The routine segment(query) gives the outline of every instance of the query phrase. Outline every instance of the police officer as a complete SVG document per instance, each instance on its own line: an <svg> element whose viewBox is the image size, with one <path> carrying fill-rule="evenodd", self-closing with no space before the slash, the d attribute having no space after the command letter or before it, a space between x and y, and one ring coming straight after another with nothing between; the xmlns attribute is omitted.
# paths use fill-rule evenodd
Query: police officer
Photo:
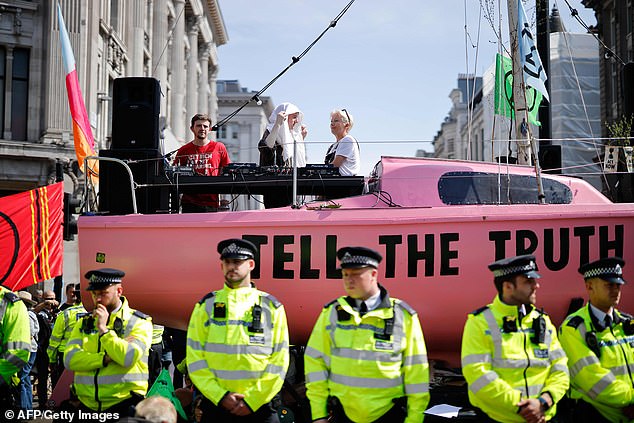
<svg viewBox="0 0 634 423"><path fill-rule="evenodd" d="M488 266L494 276L494 283L498 292L492 303L469 314L464 330L462 341L462 370L468 385L468 394L471 404L487 415L482 420L506 422L541 422L551 420L556 414L556 405L564 395L569 386L569 377L566 356L558 341L556 329L546 314L535 307L536 295L539 284L536 279L540 278L534 256L523 255L496 261Z"/></svg>
<svg viewBox="0 0 634 423"><path fill-rule="evenodd" d="M346 296L341 297L325 305L312 331L305 353L305 365L307 396L310 402L313 421L326 422L331 410L336 422L420 422L430 398L429 389L429 370L422 330L415 310L403 301L390 297L385 289L378 282L378 266L383 257L377 252L365 247L346 247L336 251L340 262Z"/></svg>
<svg viewBox="0 0 634 423"><path fill-rule="evenodd" d="M289 337L286 317L283 305L271 295L256 289L251 280L251 272L255 266L256 246L247 240L239 239L230 239L219 242L217 248L221 261L220 266L225 279L223 288L208 294L195 305L188 325L186 359L190 379L203 396L202 405L202 422L279 422L276 411L271 402L282 386L289 363Z"/></svg>
<svg viewBox="0 0 634 423"><path fill-rule="evenodd" d="M57 315L51 333L47 350L48 359L51 369L51 376L52 386L55 387L64 369L63 358L65 349L72 332L78 320L78 315L83 314L87 312L81 302L80 290L67 290L68 298L72 298L74 302L72 306L63 308ZM75 285L79 289L79 283Z"/></svg>
<svg viewBox="0 0 634 423"><path fill-rule="evenodd" d="M29 358L31 343L30 318L26 306L17 295L4 287L0 285L0 386L0 410L4 411L18 406L14 397L16 393L15 388L18 382L16 374L26 365Z"/></svg>
<svg viewBox="0 0 634 423"><path fill-rule="evenodd" d="M611 256L580 266L579 271L583 276L589 300L586 305L566 318L560 329L560 341L567 355L571 376L571 398L577 402L573 409L575 420L581 422L634 422L634 321L631 315L621 312L615 308L619 302L624 281L622 268L625 264L621 258Z"/></svg>
<svg viewBox="0 0 634 423"><path fill-rule="evenodd" d="M122 417L130 415L130 408L142 399L148 388L148 369L147 362L152 333L152 321L148 316L131 308L123 294L121 282L125 274L121 270L104 268L87 272L85 276L89 281L88 290L91 294L95 307L90 315L82 317L75 326L65 349L64 358L65 367L75 372L73 390L86 412L104 412L115 413Z"/></svg>

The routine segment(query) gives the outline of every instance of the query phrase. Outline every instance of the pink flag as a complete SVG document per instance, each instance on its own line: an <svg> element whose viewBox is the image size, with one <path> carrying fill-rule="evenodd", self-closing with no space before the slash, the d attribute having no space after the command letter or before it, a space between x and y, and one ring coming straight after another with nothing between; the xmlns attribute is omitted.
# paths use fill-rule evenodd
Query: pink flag
<svg viewBox="0 0 634 423"><path fill-rule="evenodd" d="M73 124L74 143L79 167L83 172L84 160L86 156L95 156L94 140L86 109L78 79L75 61L67 30L64 21L59 3L57 3L58 19L63 60L66 79L66 84L69 103ZM98 176L98 170L96 162L89 164L89 167L91 176Z"/></svg>

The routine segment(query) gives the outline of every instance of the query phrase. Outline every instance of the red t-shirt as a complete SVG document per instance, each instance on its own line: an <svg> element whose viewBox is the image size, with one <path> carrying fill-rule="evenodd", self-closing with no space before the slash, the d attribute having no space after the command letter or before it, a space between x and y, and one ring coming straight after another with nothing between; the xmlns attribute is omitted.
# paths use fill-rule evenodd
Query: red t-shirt
<svg viewBox="0 0 634 423"><path fill-rule="evenodd" d="M224 144L216 141L211 141L203 146L198 146L190 142L180 148L177 152L175 159L175 164L191 166L196 174L210 176L217 176L223 167L230 163L228 153ZM182 203L187 203L202 206L215 207L219 207L218 194L183 194Z"/></svg>

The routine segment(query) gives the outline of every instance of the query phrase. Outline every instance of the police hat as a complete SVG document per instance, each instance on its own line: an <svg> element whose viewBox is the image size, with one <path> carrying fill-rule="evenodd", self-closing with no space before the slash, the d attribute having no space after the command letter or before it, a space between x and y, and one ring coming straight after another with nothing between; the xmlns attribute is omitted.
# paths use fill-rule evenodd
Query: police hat
<svg viewBox="0 0 634 423"><path fill-rule="evenodd" d="M238 259L243 260L250 259L254 259L257 251L257 247L254 244L247 240L241 239L227 239L218 243L217 250L221 259Z"/></svg>
<svg viewBox="0 0 634 423"><path fill-rule="evenodd" d="M585 280L593 278L599 278L608 282L620 284L626 284L625 280L622 278L623 272L622 268L625 264L624 260L619 257L607 257L582 265L578 270L580 274L582 274Z"/></svg>
<svg viewBox="0 0 634 423"><path fill-rule="evenodd" d="M377 252L371 249L363 247L345 247L337 250L337 257L340 261L341 269L350 268L355 268L370 267L377 268L383 257Z"/></svg>
<svg viewBox="0 0 634 423"><path fill-rule="evenodd" d="M100 269L90 270L85 274L85 278L88 279L89 283L87 290L90 291L94 290L98 290L106 288L112 284L120 284L125 274L123 271L117 269L107 268L102 268Z"/></svg>
<svg viewBox="0 0 634 423"><path fill-rule="evenodd" d="M535 256L531 255L522 255L519 256L502 259L489 264L488 268L492 271L496 279L501 278L506 279L518 275L524 275L530 278L536 279L541 277L537 270L538 270Z"/></svg>

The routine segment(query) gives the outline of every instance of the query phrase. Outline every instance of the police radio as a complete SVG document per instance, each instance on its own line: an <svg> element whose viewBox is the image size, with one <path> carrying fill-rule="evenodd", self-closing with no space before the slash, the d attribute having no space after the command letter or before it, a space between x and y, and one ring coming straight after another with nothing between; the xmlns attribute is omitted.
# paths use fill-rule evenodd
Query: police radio
<svg viewBox="0 0 634 423"><path fill-rule="evenodd" d="M597 336L595 332L591 330L591 332L586 333L585 339L587 345L590 350L594 352L597 357L600 358L601 354L601 352Z"/></svg>
<svg viewBox="0 0 634 423"><path fill-rule="evenodd" d="M510 333L517 332L518 328L517 325L517 320L515 316L504 316L503 319L503 323L502 328L504 333Z"/></svg>
<svg viewBox="0 0 634 423"><path fill-rule="evenodd" d="M546 322L544 318L541 314L538 318L533 320L532 324L532 328L534 335L530 340L535 344L540 344L544 343L545 339L546 329L547 331Z"/></svg>

